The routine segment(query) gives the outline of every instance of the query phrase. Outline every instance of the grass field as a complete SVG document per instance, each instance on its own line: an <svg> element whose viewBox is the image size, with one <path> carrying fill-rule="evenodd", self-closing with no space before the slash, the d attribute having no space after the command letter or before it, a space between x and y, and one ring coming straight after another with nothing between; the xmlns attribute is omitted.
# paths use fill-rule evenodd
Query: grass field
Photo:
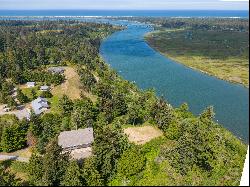
<svg viewBox="0 0 250 187"><path fill-rule="evenodd" d="M79 99L80 97L80 92L81 94L80 87L80 82L79 77L77 73L74 69L73 67L64 67L65 69L65 73L66 81L60 85L57 86L53 88L52 93L52 94L58 96L56 97L61 97L65 94L66 95L71 99Z"/></svg>
<svg viewBox="0 0 250 187"><path fill-rule="evenodd" d="M21 89L24 94L25 94L31 101L33 97L32 96L32 90L34 90L36 94L37 97L41 95L42 91L39 90L40 86L36 86L33 88L25 88L27 87L21 88Z"/></svg>
<svg viewBox="0 0 250 187"><path fill-rule="evenodd" d="M96 97L91 94L87 92L86 92L80 88L81 86L80 80L79 76L74 68L75 67L65 67L65 73L66 81L62 84L53 88L52 90L52 94L58 98L54 98L56 101L56 99L61 97L65 94L66 95L71 99L73 100L78 99L81 97L81 93L92 100L94 102L96 101Z"/></svg>
<svg viewBox="0 0 250 187"><path fill-rule="evenodd" d="M198 70L221 79L236 83L239 83L249 88L249 51L248 53L249 45L249 35L247 32L221 31L188 30L168 30L162 31L156 31L145 36L146 41L154 48L166 56L176 61L194 69Z"/></svg>
<svg viewBox="0 0 250 187"><path fill-rule="evenodd" d="M158 128L151 126L146 125L148 126L134 127L129 127L124 129L124 132L127 136L128 134L128 139L132 142L139 145L142 144L144 144L154 139L163 135L163 134Z"/></svg>

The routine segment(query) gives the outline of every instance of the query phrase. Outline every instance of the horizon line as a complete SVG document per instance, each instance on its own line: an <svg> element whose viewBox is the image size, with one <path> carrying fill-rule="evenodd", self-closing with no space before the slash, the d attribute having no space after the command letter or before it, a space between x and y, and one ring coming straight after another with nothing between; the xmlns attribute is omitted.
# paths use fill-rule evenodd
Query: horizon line
<svg viewBox="0 0 250 187"><path fill-rule="evenodd" d="M29 11L33 10L35 11L52 10L86 10L93 10L98 11L96 10L107 11L138 11L169 11L199 11L199 10L206 11L220 10L221 11L249 11L249 9L0 9L2 11Z"/></svg>

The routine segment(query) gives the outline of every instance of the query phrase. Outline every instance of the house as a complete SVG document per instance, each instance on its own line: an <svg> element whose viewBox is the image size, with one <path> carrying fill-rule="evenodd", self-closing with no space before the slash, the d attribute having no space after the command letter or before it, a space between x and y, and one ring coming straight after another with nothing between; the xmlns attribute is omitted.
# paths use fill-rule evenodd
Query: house
<svg viewBox="0 0 250 187"><path fill-rule="evenodd" d="M60 145L63 149L64 151L69 152L74 159L81 159L86 158L92 155L92 150L91 146L94 140L93 129L94 128L87 128L83 129L68 131L61 132L59 136L58 137L58 145Z"/></svg>
<svg viewBox="0 0 250 187"><path fill-rule="evenodd" d="M42 86L40 87L40 91L49 91L49 86L43 85L45 86Z"/></svg>
<svg viewBox="0 0 250 187"><path fill-rule="evenodd" d="M35 87L36 83L34 82L27 82L26 85L28 88Z"/></svg>
<svg viewBox="0 0 250 187"><path fill-rule="evenodd" d="M48 71L55 74L63 74L65 70L63 67L51 67L47 69L49 70Z"/></svg>
<svg viewBox="0 0 250 187"><path fill-rule="evenodd" d="M31 105L33 110L34 111L36 115L38 115L42 113L48 109L49 107L47 99L40 97L39 96L36 100L32 101Z"/></svg>

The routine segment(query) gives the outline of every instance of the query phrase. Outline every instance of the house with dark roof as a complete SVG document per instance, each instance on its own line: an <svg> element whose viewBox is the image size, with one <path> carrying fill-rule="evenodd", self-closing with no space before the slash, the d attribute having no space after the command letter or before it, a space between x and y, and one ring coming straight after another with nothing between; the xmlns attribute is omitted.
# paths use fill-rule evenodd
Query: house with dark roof
<svg viewBox="0 0 250 187"><path fill-rule="evenodd" d="M49 109L49 107L47 99L40 97L37 98L37 99L31 102L31 105L33 110L36 115L39 115L45 111Z"/></svg>
<svg viewBox="0 0 250 187"><path fill-rule="evenodd" d="M79 159L86 158L92 155L92 151L91 146L94 140L93 129L94 128L86 128L84 129L83 129L68 131L61 132L59 136L58 137L58 145L62 147L63 149L63 151L70 152L72 157L76 159Z"/></svg>
<svg viewBox="0 0 250 187"><path fill-rule="evenodd" d="M49 70L48 71L55 74L63 74L65 70L63 67L51 67L47 69Z"/></svg>

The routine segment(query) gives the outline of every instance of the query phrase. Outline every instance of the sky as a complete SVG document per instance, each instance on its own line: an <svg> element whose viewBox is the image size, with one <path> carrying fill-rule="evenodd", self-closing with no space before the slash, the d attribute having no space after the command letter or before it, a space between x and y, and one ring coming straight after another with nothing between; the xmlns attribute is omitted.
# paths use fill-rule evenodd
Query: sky
<svg viewBox="0 0 250 187"><path fill-rule="evenodd" d="M195 10L193 9L206 10L248 10L249 0L0 0L0 10L28 10L33 9L37 10L48 9L83 9L88 10L86 9L103 10L172 10L181 10L179 9L188 10Z"/></svg>

